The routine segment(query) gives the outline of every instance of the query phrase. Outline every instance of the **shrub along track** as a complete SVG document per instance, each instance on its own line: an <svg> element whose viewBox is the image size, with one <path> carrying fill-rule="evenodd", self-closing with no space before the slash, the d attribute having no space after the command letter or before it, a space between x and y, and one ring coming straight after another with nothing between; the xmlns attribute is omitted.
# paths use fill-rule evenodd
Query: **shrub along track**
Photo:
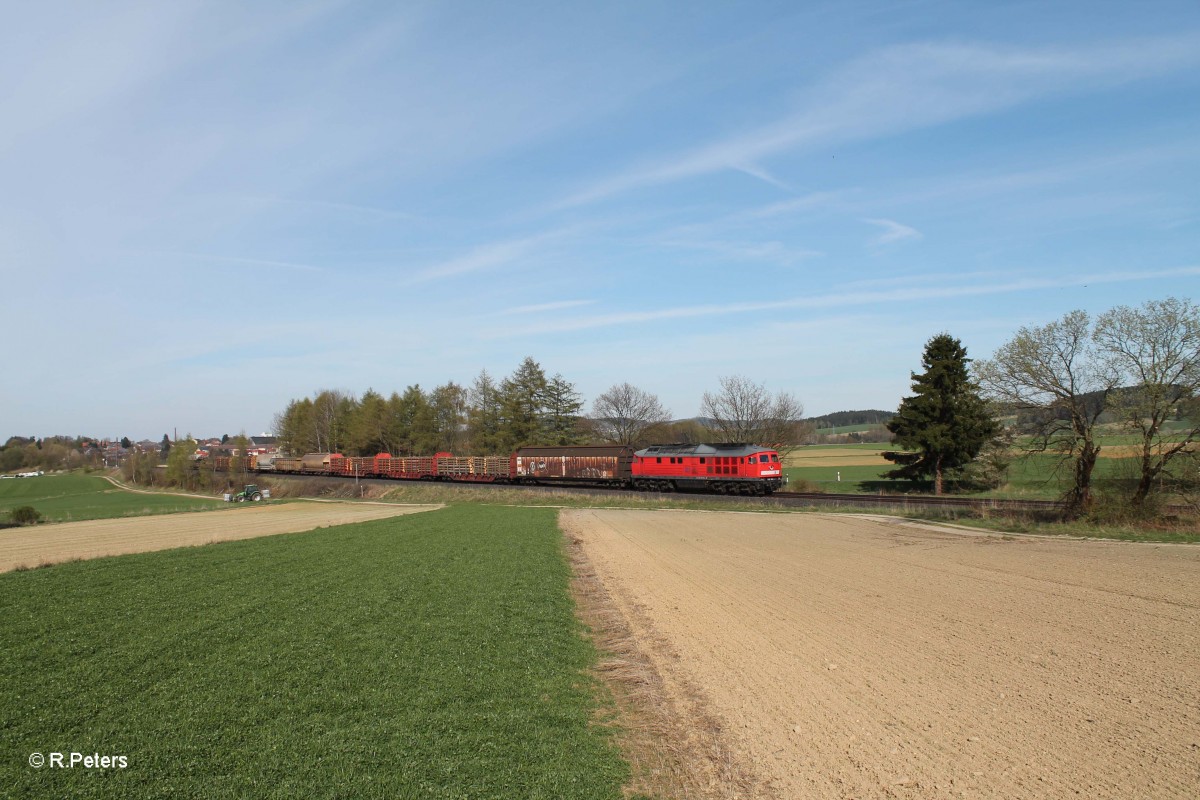
<svg viewBox="0 0 1200 800"><path fill-rule="evenodd" d="M776 797L1109 797L1195 798L1200 791L1200 547L995 536L877 518L608 510L566 510L561 525L600 585L619 619L606 627L629 631L623 660L647 666L632 691L660 710L661 741L685 758L701 758L704 763L657 771L707 775L709 782L666 794L711 797L751 796Z"/></svg>
<svg viewBox="0 0 1200 800"><path fill-rule="evenodd" d="M381 503L290 502L283 504L256 504L224 510L128 518L94 520L44 525L0 531L0 572L21 568L29 568L67 561L166 549L310 530L317 528L366 521L439 508L435 505L405 505Z"/></svg>

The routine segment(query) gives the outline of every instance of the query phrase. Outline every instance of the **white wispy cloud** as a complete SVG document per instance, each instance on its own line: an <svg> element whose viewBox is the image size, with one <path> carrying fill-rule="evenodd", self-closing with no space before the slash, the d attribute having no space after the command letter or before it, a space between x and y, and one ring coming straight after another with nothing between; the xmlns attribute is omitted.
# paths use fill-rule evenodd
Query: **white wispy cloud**
<svg viewBox="0 0 1200 800"><path fill-rule="evenodd" d="M566 300L514 307L497 312L497 315L527 315L575 308L592 304L594 300Z"/></svg>
<svg viewBox="0 0 1200 800"><path fill-rule="evenodd" d="M986 271L960 272L930 272L905 275L894 275L886 277L858 279L837 284L836 288L840 291L849 290L857 291L869 288L910 286L915 285L944 285L968 283L982 283L1010 277L1012 271L994 270Z"/></svg>
<svg viewBox="0 0 1200 800"><path fill-rule="evenodd" d="M412 220L421 219L420 215L396 209L383 208L358 204L297 198L262 196L248 196L243 199L258 203L311 209L318 212L327 211L344 212L351 215L386 220Z"/></svg>
<svg viewBox="0 0 1200 800"><path fill-rule="evenodd" d="M923 234L911 227L887 218L865 218L861 221L883 228L883 232L872 240L875 245L884 245L907 240L918 240L923 238Z"/></svg>
<svg viewBox="0 0 1200 800"><path fill-rule="evenodd" d="M700 305L615 313L548 322L524 327L519 331L501 331L484 334L489 338L493 338L575 331L615 326L631 325L676 319L725 316L747 313L888 304L1003 294L1046 289L1200 276L1200 265L1179 268L1136 272L1110 272L1048 278L1024 278L974 285L915 286L873 291L845 291L780 300Z"/></svg>
<svg viewBox="0 0 1200 800"><path fill-rule="evenodd" d="M568 234L564 229L527 237L493 242L478 246L461 255L424 268L407 279L406 284L417 284L441 280L467 274L485 271L516 262L530 255L540 246L549 241L561 238Z"/></svg>
<svg viewBox="0 0 1200 800"><path fill-rule="evenodd" d="M309 264L278 260L250 258L198 253L176 252L150 252L146 255L151 255L202 261L284 269L305 272L324 272L325 268Z"/></svg>
<svg viewBox="0 0 1200 800"><path fill-rule="evenodd" d="M107 9L80 7L68 15L48 4L40 9L33 3L7 22L10 26L19 20L22 27L9 27L9 33L0 37L0 64L7 79L0 79L0 153L28 136L36 136L48 127L121 100L179 65L179 56L169 46L197 9L198 3L163 4L145 8L118 3ZM12 35L22 29L23 36Z"/></svg>
<svg viewBox="0 0 1200 800"><path fill-rule="evenodd" d="M786 217L811 212L820 213L845 210L855 189L812 192L796 197L709 218L702 221L673 226L660 232L652 239L655 243L677 246L712 240L721 235L729 235L730 229L757 228L761 222L779 217ZM814 250L803 249L798 251L803 257L822 254Z"/></svg>
<svg viewBox="0 0 1200 800"><path fill-rule="evenodd" d="M1009 195L1032 191L1041 192L1048 187L1096 179L1112 182L1117 175L1142 174L1166 164L1195 163L1200 159L1200 142L1156 137L1151 144L1098 152L1090 151L1068 154L1056 151L1042 162L1022 169L992 170L965 172L957 170L947 175L934 177L917 188L875 198L892 206L904 206L935 201L948 201L958 204L970 199L995 195Z"/></svg>
<svg viewBox="0 0 1200 800"><path fill-rule="evenodd" d="M728 259L743 261L763 261L784 266L791 266L806 260L822 256L823 252L812 249L791 247L779 241L753 242L737 242L694 239L668 239L657 242L663 246L684 249L706 251Z"/></svg>
<svg viewBox="0 0 1200 800"><path fill-rule="evenodd" d="M856 190L851 189L810 192L801 196L745 210L726 217L727 221L759 220L817 209L842 207Z"/></svg>
<svg viewBox="0 0 1200 800"><path fill-rule="evenodd" d="M731 167L753 177L757 178L769 184L787 191L791 191L791 187L787 184L757 164L749 163L744 163L740 164L732 164Z"/></svg>
<svg viewBox="0 0 1200 800"><path fill-rule="evenodd" d="M1192 34L1122 41L1082 47L1026 48L978 44L917 43L890 47L851 62L811 88L800 110L769 125L644 164L580 190L563 201L562 207L582 205L633 189L730 169L741 170L779 153L807 147L885 136L1002 110L1048 95L1091 90L1200 65L1200 35Z"/></svg>

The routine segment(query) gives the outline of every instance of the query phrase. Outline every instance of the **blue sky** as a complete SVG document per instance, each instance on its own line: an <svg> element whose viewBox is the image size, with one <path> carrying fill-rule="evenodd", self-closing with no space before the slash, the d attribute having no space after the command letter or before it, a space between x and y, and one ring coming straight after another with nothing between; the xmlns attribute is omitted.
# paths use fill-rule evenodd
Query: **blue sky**
<svg viewBox="0 0 1200 800"><path fill-rule="evenodd" d="M677 417L693 416L720 376L738 374L799 396L812 416L849 408L896 408L928 337L947 330L984 358L1023 325L1046 323L1077 307L1096 312L1173 295L1195 299L1200 271L1200 4L1189 2L603 3L178 2L164 3L8 3L0 36L0 273L7 334L0 355L0 436L70 433L158 438L171 429L209 434L263 431L289 400L325 388L389 391L510 373L527 354L575 383L587 400L625 380L657 394Z"/></svg>

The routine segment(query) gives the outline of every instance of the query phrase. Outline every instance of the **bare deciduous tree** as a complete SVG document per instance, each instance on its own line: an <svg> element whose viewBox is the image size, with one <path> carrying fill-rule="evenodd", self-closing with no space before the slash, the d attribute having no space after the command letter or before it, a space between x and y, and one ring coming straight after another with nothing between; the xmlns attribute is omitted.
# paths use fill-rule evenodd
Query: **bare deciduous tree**
<svg viewBox="0 0 1200 800"><path fill-rule="evenodd" d="M292 400L285 410L275 415L272 429L278 438L280 448L288 454L297 455L316 451L314 439L313 404L311 399Z"/></svg>
<svg viewBox="0 0 1200 800"><path fill-rule="evenodd" d="M326 389L317 393L313 400L312 422L313 426L312 436L317 452L339 452L346 444L346 423L356 401L351 393L341 390L330 390Z"/></svg>
<svg viewBox="0 0 1200 800"><path fill-rule="evenodd" d="M1093 342L1088 313L1079 310L1068 313L1060 320L1041 327L1024 327L990 359L976 362L976 373L983 388L992 398L1015 409L1024 418L1033 437L1030 452L1056 452L1073 473L1072 487L1065 498L1067 514L1074 516L1086 511L1092 501L1091 478L1100 449L1096 441L1095 427L1109 395L1119 383L1118 374Z"/></svg>
<svg viewBox="0 0 1200 800"><path fill-rule="evenodd" d="M439 441L438 449L457 453L460 449L460 445L466 438L464 427L467 419L468 407L468 393L466 389L452 381L438 387L431 393L431 403L433 407L437 432Z"/></svg>
<svg viewBox="0 0 1200 800"><path fill-rule="evenodd" d="M741 376L728 376L720 378L721 391L703 394L700 413L711 420L722 442L741 442L773 446L782 452L792 448L799 443L804 432L802 423L803 405L794 395L782 391L772 396L764 386Z"/></svg>
<svg viewBox="0 0 1200 800"><path fill-rule="evenodd" d="M487 454L502 452L500 427L502 423L501 397L499 388L487 371L483 369L468 391L468 409L467 413L469 444L470 451L477 454Z"/></svg>
<svg viewBox="0 0 1200 800"><path fill-rule="evenodd" d="M612 443L628 445L645 444L648 432L670 421L670 412L664 407L656 396L626 382L613 386L594 400L590 418L599 437Z"/></svg>
<svg viewBox="0 0 1200 800"><path fill-rule="evenodd" d="M1160 302L1148 302L1139 308L1119 307L1106 312L1097 320L1094 335L1097 345L1112 361L1128 388L1115 397L1113 409L1140 438L1138 485L1131 501L1134 506L1141 506L1153 488L1154 482L1175 458L1189 450L1190 444L1200 436L1200 421L1193 418L1185 430L1171 430L1168 437L1163 436L1164 425L1177 410L1200 392L1200 309L1190 301L1171 298Z"/></svg>

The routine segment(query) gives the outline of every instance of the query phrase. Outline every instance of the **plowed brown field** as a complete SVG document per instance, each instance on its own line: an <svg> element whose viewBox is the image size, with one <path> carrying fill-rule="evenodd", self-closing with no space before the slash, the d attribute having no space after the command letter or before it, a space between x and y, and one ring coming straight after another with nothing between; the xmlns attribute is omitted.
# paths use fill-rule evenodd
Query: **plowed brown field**
<svg viewBox="0 0 1200 800"><path fill-rule="evenodd" d="M577 510L562 512L563 529L577 541L661 682L658 700L685 737L713 731L724 752L747 782L709 786L696 796L786 797L1200 798L1200 547L980 535L886 520L842 516ZM714 776L723 770L697 765Z"/></svg>
<svg viewBox="0 0 1200 800"><path fill-rule="evenodd" d="M284 533L305 531L317 528L366 521L439 508L435 505L402 505L379 503L296 502L284 504L261 504L218 511L72 522L0 531L0 572L72 560L198 545Z"/></svg>

